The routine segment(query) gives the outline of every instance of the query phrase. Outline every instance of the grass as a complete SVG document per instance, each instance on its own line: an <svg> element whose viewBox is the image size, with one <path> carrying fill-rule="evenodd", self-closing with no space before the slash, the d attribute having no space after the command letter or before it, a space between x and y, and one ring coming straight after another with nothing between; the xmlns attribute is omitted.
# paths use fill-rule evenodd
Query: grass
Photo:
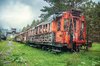
<svg viewBox="0 0 100 66"><path fill-rule="evenodd" d="M10 48L7 46L7 41L0 41L0 66L4 65L3 64L4 59L5 61L4 57L6 57L6 53L5 55L6 51Z"/></svg>
<svg viewBox="0 0 100 66"><path fill-rule="evenodd" d="M50 52L41 50L42 49L38 49L27 46L27 45L15 42L12 42L13 46L12 47L13 49L9 56L6 56L6 61L11 61L10 63L6 64L3 63L4 66L100 66L100 44L98 43L93 43L93 47L88 50L90 51L86 52L82 51L78 53L71 53L67 52L63 53L65 52L58 54L54 54ZM0 51L4 49L6 47L7 47L7 45L8 41L2 41L4 42L0 42ZM8 48L10 47L6 48L4 52L2 53L7 53L5 52L11 48Z"/></svg>

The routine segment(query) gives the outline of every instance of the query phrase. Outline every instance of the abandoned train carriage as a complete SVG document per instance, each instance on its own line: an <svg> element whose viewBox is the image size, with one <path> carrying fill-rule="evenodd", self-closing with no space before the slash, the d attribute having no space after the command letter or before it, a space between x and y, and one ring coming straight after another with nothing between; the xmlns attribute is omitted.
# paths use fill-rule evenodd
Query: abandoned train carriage
<svg viewBox="0 0 100 66"><path fill-rule="evenodd" d="M32 44L35 43L35 45L41 45L42 47L46 47L61 48L66 47L76 51L78 49L79 51L79 47L86 44L86 22L84 16L82 16L80 11L76 10L69 10L71 11L67 11L60 13L58 13L52 16L52 18L49 18L48 21L44 22L39 24L33 28L31 28L28 30L16 36L16 38L17 38L21 39L19 40L23 42L28 42Z"/></svg>

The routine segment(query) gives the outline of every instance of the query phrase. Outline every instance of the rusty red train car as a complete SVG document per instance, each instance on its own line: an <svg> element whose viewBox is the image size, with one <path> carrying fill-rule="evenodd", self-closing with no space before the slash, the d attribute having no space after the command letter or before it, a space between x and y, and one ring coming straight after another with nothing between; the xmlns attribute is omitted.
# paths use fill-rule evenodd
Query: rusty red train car
<svg viewBox="0 0 100 66"><path fill-rule="evenodd" d="M79 51L80 49L80 47L85 46L85 47L87 46L86 43L86 21L84 15L82 15L81 11L77 10L68 10L70 11L60 12L62 13L57 13L53 15L44 22L41 23L34 27L29 29L29 30L26 31L21 33L14 38L21 40L19 41L24 42L28 42L29 44L42 47L44 49L52 49L59 50L64 48L71 49L73 51Z"/></svg>

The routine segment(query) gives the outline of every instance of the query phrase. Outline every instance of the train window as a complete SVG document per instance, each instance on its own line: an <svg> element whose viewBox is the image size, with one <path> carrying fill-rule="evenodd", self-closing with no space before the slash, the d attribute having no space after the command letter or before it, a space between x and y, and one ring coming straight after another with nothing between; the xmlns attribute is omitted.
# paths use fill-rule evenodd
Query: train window
<svg viewBox="0 0 100 66"><path fill-rule="evenodd" d="M32 33L32 30L31 31Z"/></svg>
<svg viewBox="0 0 100 66"><path fill-rule="evenodd" d="M40 33L42 33L42 25L40 25Z"/></svg>
<svg viewBox="0 0 100 66"><path fill-rule="evenodd" d="M81 29L83 32L84 28L84 22L82 22Z"/></svg>
<svg viewBox="0 0 100 66"><path fill-rule="evenodd" d="M45 32L45 25L43 25L43 32Z"/></svg>
<svg viewBox="0 0 100 66"><path fill-rule="evenodd" d="M68 30L68 24L69 20L68 19L64 19L64 29L65 31Z"/></svg>
<svg viewBox="0 0 100 66"><path fill-rule="evenodd" d="M46 33L47 31L47 23L46 25Z"/></svg>
<svg viewBox="0 0 100 66"><path fill-rule="evenodd" d="M38 28L36 26L36 33L37 35Z"/></svg>
<svg viewBox="0 0 100 66"><path fill-rule="evenodd" d="M50 22L49 24L49 32L50 30Z"/></svg>
<svg viewBox="0 0 100 66"><path fill-rule="evenodd" d="M74 18L73 20L74 26L74 30L76 30L76 22L77 18Z"/></svg>
<svg viewBox="0 0 100 66"><path fill-rule="evenodd" d="M46 30L47 28L47 23L46 25Z"/></svg>
<svg viewBox="0 0 100 66"><path fill-rule="evenodd" d="M44 24L44 31L45 33L46 26Z"/></svg>
<svg viewBox="0 0 100 66"><path fill-rule="evenodd" d="M57 30L60 31L60 18L57 22Z"/></svg>

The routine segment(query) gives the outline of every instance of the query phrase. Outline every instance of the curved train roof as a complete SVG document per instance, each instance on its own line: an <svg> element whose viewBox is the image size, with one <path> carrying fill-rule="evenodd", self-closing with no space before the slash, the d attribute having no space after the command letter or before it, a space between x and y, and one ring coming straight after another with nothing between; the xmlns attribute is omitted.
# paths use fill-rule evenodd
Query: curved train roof
<svg viewBox="0 0 100 66"><path fill-rule="evenodd" d="M51 15L48 19L34 27L38 27L37 26L46 24L51 23L54 19L53 20L54 15Z"/></svg>
<svg viewBox="0 0 100 66"><path fill-rule="evenodd" d="M58 13L51 15L48 19L34 27L38 27L38 26L50 23L55 19L58 17L61 17L63 13Z"/></svg>

